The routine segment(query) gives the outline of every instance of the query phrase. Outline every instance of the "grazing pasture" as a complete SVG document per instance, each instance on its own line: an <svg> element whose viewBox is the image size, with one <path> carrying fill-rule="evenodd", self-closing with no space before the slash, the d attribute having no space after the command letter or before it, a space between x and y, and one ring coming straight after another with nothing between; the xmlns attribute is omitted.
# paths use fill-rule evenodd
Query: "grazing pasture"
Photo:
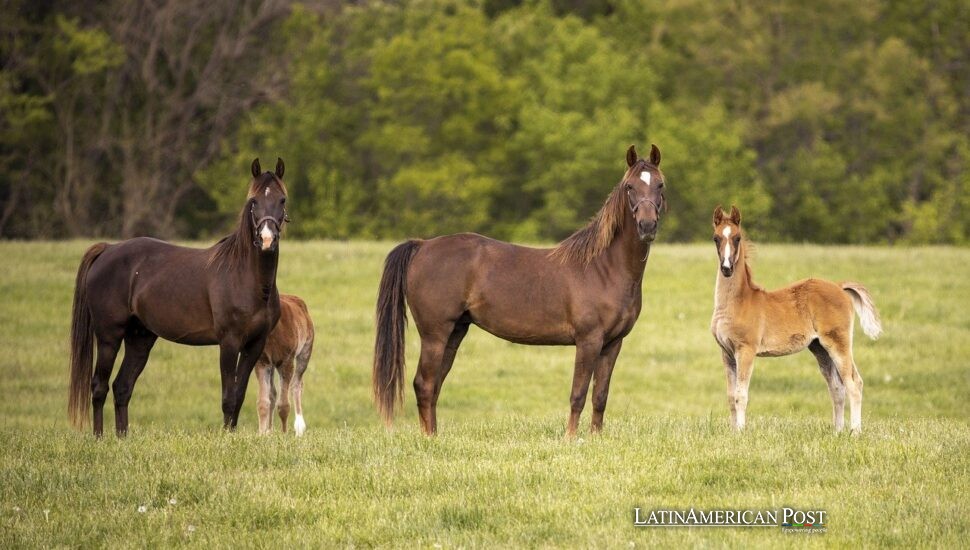
<svg viewBox="0 0 970 550"><path fill-rule="evenodd" d="M755 362L745 433L729 430L723 365L709 329L717 258L712 245L667 245L662 238L651 252L644 280L644 306L638 325L626 339L614 372L603 434L589 436L590 404L584 411L577 440L564 440L575 348L517 346L472 328L462 346L438 404L438 437L421 436L411 385L420 340L411 326L407 339L408 366L405 411L391 431L384 430L370 397L374 307L382 260L395 243L282 242L278 287L307 301L318 335L305 381L306 436L256 434L256 384L251 382L236 434L222 432L218 347L192 348L159 341L130 401L130 437L96 439L71 429L67 418L68 340L73 282L79 259L90 242L0 242L0 547L188 544L214 546L554 546L645 547L662 544L773 546L789 543L839 547L861 539L872 545L957 546L970 534L970 276L970 249L762 245L752 263L756 281L770 289L807 276L859 281L871 289L886 331L878 342L863 337L856 322L855 357L865 382L863 434L855 438L831 431L831 399L811 353ZM778 529L654 529L633 527L633 510L633 508L824 509L829 513L825 534L785 533Z"/></svg>

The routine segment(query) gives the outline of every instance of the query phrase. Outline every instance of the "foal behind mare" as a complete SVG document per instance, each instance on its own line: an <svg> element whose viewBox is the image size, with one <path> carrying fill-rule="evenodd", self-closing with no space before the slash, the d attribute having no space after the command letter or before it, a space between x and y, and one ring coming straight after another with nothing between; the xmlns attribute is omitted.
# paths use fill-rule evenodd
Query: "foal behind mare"
<svg viewBox="0 0 970 550"><path fill-rule="evenodd" d="M729 216L718 205L713 216L714 236L719 262L715 291L715 306L710 329L722 351L722 357L727 373L728 399L733 425L738 429L743 429L754 357L769 357L793 354L807 347L815 356L828 385L833 404L833 421L837 431L843 430L845 393L849 396L851 417L850 426L853 433L861 433L862 379L852 355L854 307L860 318L863 331L872 339L877 339L882 330L877 310L867 289L859 283L845 282L839 284L817 279L807 279L774 291L766 291L753 283L746 257L747 244L743 237L740 212L734 205Z"/></svg>
<svg viewBox="0 0 970 550"><path fill-rule="evenodd" d="M280 298L280 319L270 334L255 368L259 389L259 395L257 409L259 421L259 433L268 433L272 425L272 412L276 405L277 392L274 382L274 370L279 370L281 383L281 399L278 410L283 432L285 432L289 411L289 395L291 391L295 410L294 431L297 436L302 436L306 429L302 405L303 376L307 368L312 351L315 336L314 327L305 302L297 296L282 294Z"/></svg>

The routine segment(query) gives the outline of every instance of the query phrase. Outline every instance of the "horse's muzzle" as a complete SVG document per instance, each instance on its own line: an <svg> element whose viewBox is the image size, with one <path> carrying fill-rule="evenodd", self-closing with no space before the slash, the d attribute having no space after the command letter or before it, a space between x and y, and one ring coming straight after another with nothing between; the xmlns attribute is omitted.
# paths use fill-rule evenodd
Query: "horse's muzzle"
<svg viewBox="0 0 970 550"><path fill-rule="evenodd" d="M732 276L734 271L733 267L727 267L721 266L720 269L721 273L724 277L728 278Z"/></svg>
<svg viewBox="0 0 970 550"><path fill-rule="evenodd" d="M274 251L278 247L279 231L272 227L270 223L266 220L262 225L259 231L257 241L261 251Z"/></svg>
<svg viewBox="0 0 970 550"><path fill-rule="evenodd" d="M658 225L657 220L639 220L637 223L637 227L638 235L641 241L650 242L655 241Z"/></svg>

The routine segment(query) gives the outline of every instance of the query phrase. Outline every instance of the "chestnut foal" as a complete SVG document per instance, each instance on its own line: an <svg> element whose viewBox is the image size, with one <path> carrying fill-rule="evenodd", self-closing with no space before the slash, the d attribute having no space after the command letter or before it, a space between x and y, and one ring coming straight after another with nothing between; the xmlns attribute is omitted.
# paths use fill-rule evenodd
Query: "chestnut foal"
<svg viewBox="0 0 970 550"><path fill-rule="evenodd" d="M727 375L729 407L733 426L743 430L754 357L772 357L793 354L807 347L815 356L828 385L833 403L833 419L836 431L843 430L845 394L849 396L851 433L861 433L863 381L852 355L854 307L866 335L875 340L882 331L878 313L868 290L860 284L851 282L836 283L817 279L806 279L774 291L767 291L753 283L750 269L746 262L746 243L741 227L741 212L733 205L729 216L719 205L713 215L714 236L719 262L711 330L721 350Z"/></svg>
<svg viewBox="0 0 970 550"><path fill-rule="evenodd" d="M280 319L270 334L255 368L259 389L257 405L260 433L267 433L271 430L272 422L271 416L276 403L277 392L274 382L274 369L279 371L281 382L281 399L278 410L283 432L285 433L289 411L289 394L291 390L295 409L294 430L297 436L302 436L306 429L303 413L302 402L303 376L307 368L312 352L315 334L313 324L304 301L297 296L280 294Z"/></svg>

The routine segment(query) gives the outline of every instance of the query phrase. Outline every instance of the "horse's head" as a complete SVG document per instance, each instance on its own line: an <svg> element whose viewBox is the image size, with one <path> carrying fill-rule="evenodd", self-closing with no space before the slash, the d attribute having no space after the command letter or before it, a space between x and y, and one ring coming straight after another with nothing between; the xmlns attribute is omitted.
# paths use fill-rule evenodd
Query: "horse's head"
<svg viewBox="0 0 970 550"><path fill-rule="evenodd" d="M661 157L660 149L655 145L651 146L649 159L639 158L634 146L630 145L626 157L628 168L623 183L627 197L629 209L634 220L640 240L649 242L655 239L660 219L661 209L666 210L666 203L664 195L665 178L659 168Z"/></svg>
<svg viewBox="0 0 970 550"><path fill-rule="evenodd" d="M713 216L714 242L717 248L720 270L725 277L731 277L739 260L742 236L740 210L732 204L730 216L719 205L715 208Z"/></svg>
<svg viewBox="0 0 970 550"><path fill-rule="evenodd" d="M287 191L282 179L284 172L284 165L283 160L278 158L275 172L262 172L258 158L253 161L251 168L253 180L250 186L249 203L250 220L253 237L253 244L263 252L277 251L280 233L284 223L289 221L285 207Z"/></svg>

